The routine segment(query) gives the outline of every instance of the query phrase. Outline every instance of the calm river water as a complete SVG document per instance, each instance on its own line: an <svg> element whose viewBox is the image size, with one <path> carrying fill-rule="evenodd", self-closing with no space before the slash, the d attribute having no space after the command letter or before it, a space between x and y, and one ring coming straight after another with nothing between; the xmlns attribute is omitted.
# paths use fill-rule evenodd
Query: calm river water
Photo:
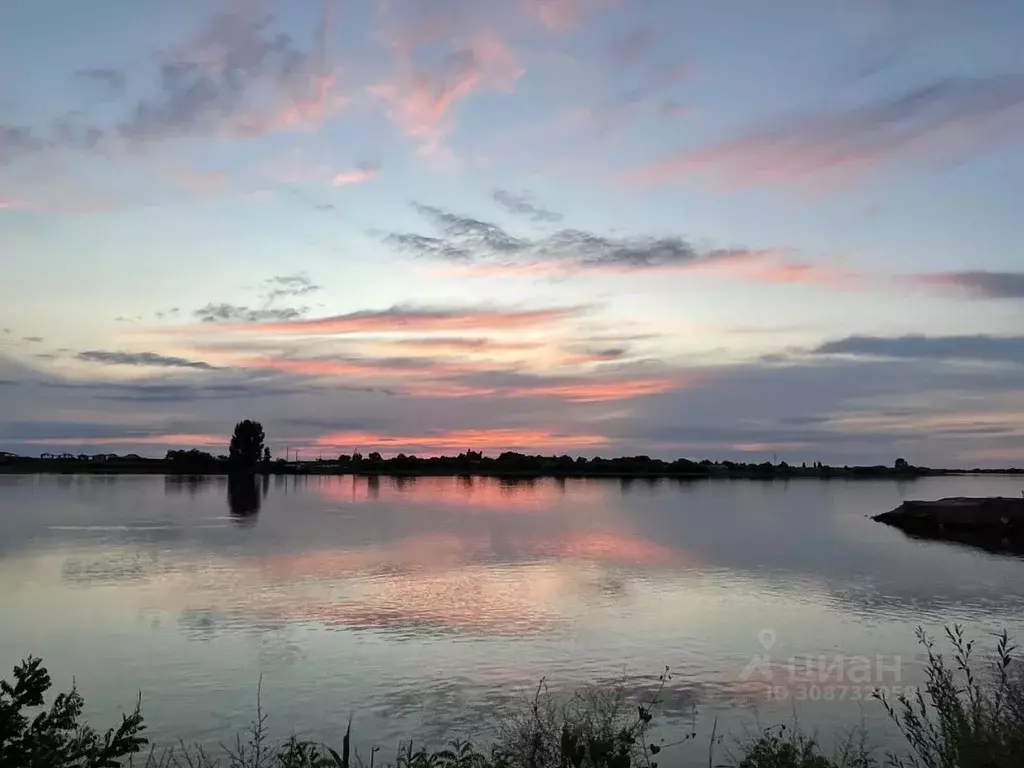
<svg viewBox="0 0 1024 768"><path fill-rule="evenodd" d="M387 756L400 738L436 742L449 732L485 739L494 714L522 702L543 676L556 692L586 684L623 682L630 694L647 695L665 665L674 673L657 709L668 734L697 713L698 728L735 734L796 715L808 727L829 730L866 721L882 741L888 738L879 704L867 700L873 687L901 688L920 682L920 658L914 632L919 624L934 633L956 620L988 646L988 633L1005 627L1024 640L1024 561L951 545L916 541L865 517L912 499L955 495L1018 495L1021 478L953 477L913 481L669 482L587 480L520 482L449 478L273 477L259 487L254 514L232 515L226 480L123 476L0 476L0 676L30 653L44 658L59 688L77 681L93 723L107 728L141 691L151 738L217 743L245 726L254 713L258 681L272 731L338 741L351 713L358 745L381 744Z"/></svg>

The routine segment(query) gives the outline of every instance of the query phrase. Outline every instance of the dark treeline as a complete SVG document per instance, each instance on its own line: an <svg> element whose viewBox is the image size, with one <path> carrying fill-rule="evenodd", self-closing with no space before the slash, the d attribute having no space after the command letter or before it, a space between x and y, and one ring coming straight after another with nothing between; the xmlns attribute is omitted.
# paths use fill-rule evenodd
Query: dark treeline
<svg viewBox="0 0 1024 768"><path fill-rule="evenodd" d="M259 422L245 420L236 424L227 454L216 455L196 449L168 450L163 459L144 458L139 456L44 454L38 459L0 453L0 472L77 472L253 475L264 474L469 475L531 477L674 477L697 478L908 478L965 471L917 467L900 457L890 465L858 466L832 466L819 462L795 464L773 461L754 463L685 459L665 460L644 455L612 458L559 455L530 455L507 450L492 458L479 451L468 450L455 456L420 457L403 453L385 459L379 452L345 454L300 461L272 457L263 427ZM968 470L974 472L1024 473L1021 469L998 470Z"/></svg>
<svg viewBox="0 0 1024 768"><path fill-rule="evenodd" d="M454 456L420 457L402 453L387 459L377 452L321 458L305 461L288 461L282 458L272 459L266 449L260 460L240 465L229 456L190 449L168 451L163 459L145 458L137 456L71 457L47 459L8 457L0 460L0 471L37 472L158 473L186 475L236 474L240 471L257 474L453 475L533 477L676 477L695 478L910 478L951 472L905 464L889 466L831 466L818 462L810 464L790 464L786 462L750 463L686 459L664 460L643 455L612 458L559 455L531 455L508 451L491 458L476 451L467 451Z"/></svg>

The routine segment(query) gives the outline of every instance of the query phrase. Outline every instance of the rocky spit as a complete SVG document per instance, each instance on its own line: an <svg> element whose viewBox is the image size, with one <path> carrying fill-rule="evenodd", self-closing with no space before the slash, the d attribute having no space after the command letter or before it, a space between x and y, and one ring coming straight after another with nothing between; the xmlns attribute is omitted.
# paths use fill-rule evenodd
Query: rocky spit
<svg viewBox="0 0 1024 768"><path fill-rule="evenodd" d="M872 519L895 527L912 537L958 542L980 547L992 551L1024 554L1024 493L1021 498L975 498L955 497L932 501L907 501L894 510L877 515Z"/></svg>

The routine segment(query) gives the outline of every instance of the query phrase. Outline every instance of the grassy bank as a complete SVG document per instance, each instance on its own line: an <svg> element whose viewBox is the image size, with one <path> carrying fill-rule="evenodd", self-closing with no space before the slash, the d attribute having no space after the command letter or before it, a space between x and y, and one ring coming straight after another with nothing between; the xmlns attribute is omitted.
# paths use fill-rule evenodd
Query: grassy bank
<svg viewBox="0 0 1024 768"><path fill-rule="evenodd" d="M653 768L683 765L731 766L735 768L870 768L886 765L914 768L1021 768L1024 764L1024 673L1005 632L982 661L977 661L973 643L957 627L947 630L948 656L921 632L919 637L927 654L926 685L914 696L892 700L877 692L873 704L885 711L906 740L900 753L878 754L867 732L856 730L827 755L816 737L793 726L777 725L745 739L729 739L712 727L705 760L682 762L679 747L698 738L694 729L669 735L654 731L661 692L672 677L666 669L657 693L647 701L632 701L622 688L582 690L566 700L549 695L542 682L533 698L519 709L497 715L495 743L485 748L458 739L438 751L415 747L411 742L400 745L392 757L383 759L376 746L364 755L354 748L351 721L334 747L293 737L280 744L269 743L266 717L259 702L249 730L213 753L195 745L149 746L140 707L103 735L79 722L84 702L77 690L57 695L47 710L43 702L52 682L40 660L30 658L14 669L12 681L0 681L0 767L5 768L119 768L124 765L151 768L370 768L380 765L396 768Z"/></svg>

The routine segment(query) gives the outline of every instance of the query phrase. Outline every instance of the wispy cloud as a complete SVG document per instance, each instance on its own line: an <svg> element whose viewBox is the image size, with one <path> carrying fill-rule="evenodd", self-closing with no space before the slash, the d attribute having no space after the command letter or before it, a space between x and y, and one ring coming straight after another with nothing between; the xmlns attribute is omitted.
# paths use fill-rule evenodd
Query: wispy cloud
<svg viewBox="0 0 1024 768"><path fill-rule="evenodd" d="M711 147L674 154L623 174L625 181L643 184L659 184L702 173L710 174L735 187L815 181L846 181L882 164L912 156L936 151L985 152L1018 139L1024 126L1024 73L977 77L949 77L880 100L846 108L799 115L772 126Z"/></svg>
<svg viewBox="0 0 1024 768"><path fill-rule="evenodd" d="M194 311L193 316L206 323L258 323L293 320L300 318L308 311L308 307L287 307L277 308L273 307L254 309L248 307L224 303L215 304L210 303Z"/></svg>
<svg viewBox="0 0 1024 768"><path fill-rule="evenodd" d="M168 383L162 380L147 380L139 382L104 381L97 382L53 381L40 381L42 388L83 394L93 400L110 401L117 403L133 402L146 403L192 403L203 401L235 400L246 398L283 397L298 394L309 394L316 391L309 381L286 384L252 380L251 375L247 380L226 383L192 382L182 382ZM370 387L346 387L332 383L332 390L343 391L383 391Z"/></svg>
<svg viewBox="0 0 1024 768"><path fill-rule="evenodd" d="M396 39L393 44L396 60L396 71L391 78L370 86L369 92L387 104L389 118L427 154L437 154L443 150L445 141L455 128L455 112L459 104L479 90L511 92L523 71L515 53L508 44L493 32L480 32L465 42L452 41L440 61L435 58L426 63L417 57L418 47L407 38Z"/></svg>
<svg viewBox="0 0 1024 768"><path fill-rule="evenodd" d="M405 350L410 350L418 354L438 355L478 353L537 351L539 344L535 341L523 341L477 337L436 336L414 338L392 339L383 342L389 347Z"/></svg>
<svg viewBox="0 0 1024 768"><path fill-rule="evenodd" d="M813 285L826 286L846 290L866 289L879 287L882 283L876 278L870 279L865 275L830 265L788 261L780 259L777 254L759 253L755 252L751 258L735 258L726 263L713 265L716 271L725 274L734 275L750 281L769 284Z"/></svg>
<svg viewBox="0 0 1024 768"><path fill-rule="evenodd" d="M123 445L197 447L211 447L228 445L229 439L226 435L183 433L154 433L148 434L96 437L84 437L55 435L51 437L11 441L26 444L44 446L110 446Z"/></svg>
<svg viewBox="0 0 1024 768"><path fill-rule="evenodd" d="M313 377L367 377L403 379L409 376L443 377L473 372L487 368L466 362L457 364L426 358L397 357L393 358L366 358L336 356L312 357L277 357L249 358L239 361L239 365L249 368L279 371Z"/></svg>
<svg viewBox="0 0 1024 768"><path fill-rule="evenodd" d="M583 379L548 382L539 379L535 385L524 387L515 387L501 393L511 397L553 397L576 403L596 403L626 400L674 391L688 385L685 381L678 377L651 377L647 378L623 378L608 380L589 380Z"/></svg>
<svg viewBox="0 0 1024 768"><path fill-rule="evenodd" d="M107 96L113 97L120 96L125 90L127 83L127 74L121 70L110 68L93 68L80 70L75 73L76 78L101 85L106 92Z"/></svg>
<svg viewBox="0 0 1024 768"><path fill-rule="evenodd" d="M150 352L132 352L90 350L77 353L76 358L81 361L111 365L153 367L176 368L186 368L200 370L216 370L215 366L203 361L193 360Z"/></svg>
<svg viewBox="0 0 1024 768"><path fill-rule="evenodd" d="M331 179L331 184L335 186L340 186L358 184L371 180L380 174L380 167L372 164L363 164L352 170L339 172L334 174Z"/></svg>
<svg viewBox="0 0 1024 768"><path fill-rule="evenodd" d="M63 116L45 129L26 125L15 125L0 123L0 167L21 159L44 153L63 149L78 150L94 150L103 140L105 131L94 126L76 125L67 118Z"/></svg>
<svg viewBox="0 0 1024 768"><path fill-rule="evenodd" d="M285 297L296 297L306 295L323 290L323 286L313 283L309 277L301 272L296 274L277 276L268 279L264 282L268 287L267 299L271 301Z"/></svg>
<svg viewBox="0 0 1024 768"><path fill-rule="evenodd" d="M1006 299L1024 299L1024 272L963 271L908 276L905 281L913 284L951 289L969 296L979 298Z"/></svg>
<svg viewBox="0 0 1024 768"><path fill-rule="evenodd" d="M517 271L536 274L557 270L632 271L708 268L758 261L770 256L770 252L735 249L699 249L681 237L607 236L574 229L564 229L538 239L511 234L498 225L471 217L452 213L432 206L415 204L415 208L433 223L441 237L395 232L385 238L388 243L419 256L451 262L475 268ZM761 274L767 278L773 275L766 269Z"/></svg>
<svg viewBox="0 0 1024 768"><path fill-rule="evenodd" d="M853 336L828 342L813 350L813 354L838 354L903 359L953 360L1024 363L1024 336L995 336L985 335L932 337L921 335L908 335L899 337Z"/></svg>
<svg viewBox="0 0 1024 768"><path fill-rule="evenodd" d="M280 131L303 129L323 123L346 105L349 99L338 92L338 73L326 58L326 47L329 19L326 15L316 30L311 50L300 49L288 35L272 29L274 19L261 10L262 4L222 0L221 7L197 33L179 45L154 54L155 70L141 69L136 80L150 88L149 95L133 103L112 123L90 123L88 114L71 113L39 126L0 124L0 166L25 157L48 151L109 149L124 146L135 149L167 140L196 137L250 138ZM112 98L121 96L126 89L128 75L121 69L98 67L72 72L75 81L100 84Z"/></svg>
<svg viewBox="0 0 1024 768"><path fill-rule="evenodd" d="M511 213L522 216L541 223L554 223L563 220L563 215L548 210L534 200L530 195L518 195L502 189L495 189L492 194L493 199L501 206Z"/></svg>
<svg viewBox="0 0 1024 768"><path fill-rule="evenodd" d="M301 320L294 319L283 322L249 321L249 315L242 315L243 324L222 327L223 330L237 330L245 333L279 335L336 335L356 333L415 333L445 331L479 331L517 329L547 326L580 316L587 309L579 306L527 309L428 307L408 305L398 305L384 310L364 310L341 315Z"/></svg>
<svg viewBox="0 0 1024 768"><path fill-rule="evenodd" d="M655 28L649 24L636 24L624 33L616 36L612 39L608 47L610 56L615 64L628 66L644 62L649 56L654 45L658 38L658 34Z"/></svg>
<svg viewBox="0 0 1024 768"><path fill-rule="evenodd" d="M184 44L159 56L158 95L139 102L117 128L121 136L132 142L147 142L192 135L237 136L248 137L320 123L346 104L346 99L336 92L337 72L330 68L323 51L326 19L319 25L313 51L300 50L287 35L271 31L271 18L243 5L231 4L215 15L200 33Z"/></svg>

